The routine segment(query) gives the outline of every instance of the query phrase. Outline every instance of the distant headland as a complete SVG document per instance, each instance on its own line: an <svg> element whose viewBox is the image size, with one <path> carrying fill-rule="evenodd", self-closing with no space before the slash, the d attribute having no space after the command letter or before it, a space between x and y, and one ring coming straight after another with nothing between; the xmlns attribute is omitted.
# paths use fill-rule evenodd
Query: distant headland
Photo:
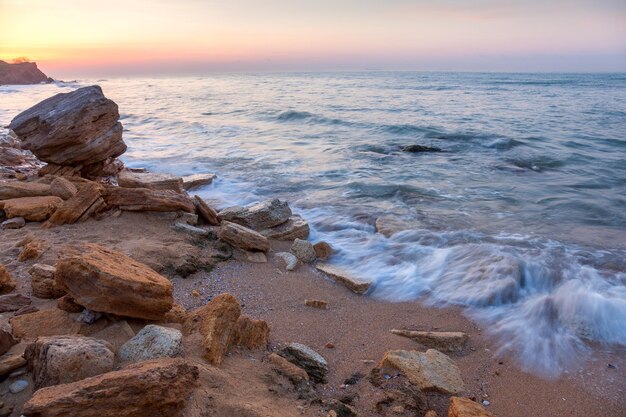
<svg viewBox="0 0 626 417"><path fill-rule="evenodd" d="M40 70L34 62L23 62L9 63L0 60L0 85L23 84L31 84L48 83L53 81L53 79L49 77Z"/></svg>

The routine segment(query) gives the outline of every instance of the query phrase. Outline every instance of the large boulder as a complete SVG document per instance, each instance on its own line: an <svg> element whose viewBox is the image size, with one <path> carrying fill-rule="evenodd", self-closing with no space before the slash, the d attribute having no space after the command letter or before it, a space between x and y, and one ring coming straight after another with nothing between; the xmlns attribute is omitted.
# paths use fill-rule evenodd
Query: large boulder
<svg viewBox="0 0 626 417"><path fill-rule="evenodd" d="M118 351L118 355L121 360L134 362L165 357L175 357L181 355L183 351L182 338L182 334L179 330L155 325L147 325L138 333L124 344Z"/></svg>
<svg viewBox="0 0 626 417"><path fill-rule="evenodd" d="M135 417L141 416L160 417L172 417L178 415L189 395L198 384L199 372L198 367L178 358L169 358L147 361L131 365L121 370L110 372L71 383L44 388L37 391L23 407L22 414L26 417Z"/></svg>
<svg viewBox="0 0 626 417"><path fill-rule="evenodd" d="M126 152L126 146L122 139L122 126L119 120L118 106L111 100L106 98L99 86L88 86L69 93L60 93L41 102L21 113L11 121L10 127L22 141L24 149L30 149L41 161L62 165L86 165L96 163L111 157L116 157Z"/></svg>
<svg viewBox="0 0 626 417"><path fill-rule="evenodd" d="M65 247L56 265L55 279L57 284L81 305L93 311L110 313L118 315L160 321L171 308L173 303L171 282L145 265L132 259L121 253L106 247L95 244L86 243L81 245Z"/></svg>
<svg viewBox="0 0 626 417"><path fill-rule="evenodd" d="M28 221L42 221L47 219L63 204L63 200L59 197L53 196L42 196L38 197L27 197L11 199L2 201L3 208L8 218L21 217Z"/></svg>
<svg viewBox="0 0 626 417"><path fill-rule="evenodd" d="M254 230L259 231L271 228L287 222L293 214L287 203L278 199L274 199L250 205L245 207L235 206L227 208L219 212L218 216L220 220L224 220L241 225Z"/></svg>
<svg viewBox="0 0 626 417"><path fill-rule="evenodd" d="M88 337L76 335L69 336L40 337L26 347L24 356L28 362L28 368L33 374L35 388L68 383L81 380L86 378L112 371L114 363L114 357L113 348L108 342Z"/></svg>
<svg viewBox="0 0 626 417"><path fill-rule="evenodd" d="M268 252L270 249L270 244L267 238L263 236L259 233L253 230L235 223L232 223L228 221L222 221L218 234L219 238L235 247L245 250L252 251Z"/></svg>

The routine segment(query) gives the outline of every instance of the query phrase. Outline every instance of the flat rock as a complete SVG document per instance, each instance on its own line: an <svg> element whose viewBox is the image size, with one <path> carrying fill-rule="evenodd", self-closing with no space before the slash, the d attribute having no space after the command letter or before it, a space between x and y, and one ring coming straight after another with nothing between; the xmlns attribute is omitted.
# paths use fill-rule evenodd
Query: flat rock
<svg viewBox="0 0 626 417"><path fill-rule="evenodd" d="M218 175L212 174L195 174L191 175L182 177L183 185L184 190L190 190L201 187L201 186L210 185L217 176Z"/></svg>
<svg viewBox="0 0 626 417"><path fill-rule="evenodd" d="M292 215L291 210L286 202L281 201L277 199L274 199L242 207L238 206L230 207L223 210L218 213L218 219L224 220L244 226L257 231L263 230L275 227L288 221Z"/></svg>
<svg viewBox="0 0 626 417"><path fill-rule="evenodd" d="M9 390L12 394L16 394L25 390L29 385L28 381L24 380L16 380L16 381L9 385Z"/></svg>
<svg viewBox="0 0 626 417"><path fill-rule="evenodd" d="M126 146L122 139L122 126L119 122L118 106L104 96L99 86L89 86L67 93L60 93L39 103L16 116L10 123L10 127L22 141L22 146L31 151L42 161L62 165L73 165L94 163L123 154L126 150Z"/></svg>
<svg viewBox="0 0 626 417"><path fill-rule="evenodd" d="M157 190L172 190L178 192L183 192L183 179L180 177L164 173L139 172L135 172L127 170L123 170L118 175L118 183L121 187L134 188L145 188Z"/></svg>
<svg viewBox="0 0 626 417"><path fill-rule="evenodd" d="M23 407L22 414L26 417L135 417L141 416L166 417L178 415L189 395L198 384L199 368L179 358L163 358L130 365L123 369L84 379L80 381L44 388L37 391Z"/></svg>
<svg viewBox="0 0 626 417"><path fill-rule="evenodd" d="M321 300L306 299L305 301L305 305L311 307L324 310L328 309L328 302Z"/></svg>
<svg viewBox="0 0 626 417"><path fill-rule="evenodd" d="M160 212L181 211L194 213L196 209L192 200L187 195L171 190L156 190L145 188L133 188L106 186L103 194L103 198L107 205L111 207L116 206L125 211L151 211Z"/></svg>
<svg viewBox="0 0 626 417"><path fill-rule="evenodd" d="M10 320L14 336L24 340L33 340L40 336L71 335L81 333L81 324L76 322L67 312L54 308L52 309L44 310L13 317Z"/></svg>
<svg viewBox="0 0 626 417"><path fill-rule="evenodd" d="M3 202L3 208L8 218L21 217L28 221L43 221L47 219L63 204L63 200L59 197L53 196L43 196L39 197L27 197L4 200Z"/></svg>
<svg viewBox="0 0 626 417"><path fill-rule="evenodd" d="M297 384L303 381L308 381L309 377L305 370L297 366L281 356L275 353L273 353L268 356L269 361L277 368L278 372L284 375L288 378L293 382Z"/></svg>
<svg viewBox="0 0 626 417"><path fill-rule="evenodd" d="M432 348L444 352L458 352L463 350L467 342L468 338L467 334L460 332L440 332L418 331L393 329L390 331L394 334L407 337L428 348Z"/></svg>
<svg viewBox="0 0 626 417"><path fill-rule="evenodd" d="M448 417L495 417L495 415L485 410L482 405L478 404L478 403L467 398L455 397L450 397L450 406L448 410Z"/></svg>
<svg viewBox="0 0 626 417"><path fill-rule="evenodd" d="M452 359L446 355L434 349L430 349L425 352L398 350L386 352L379 367L396 369L406 376L409 381L423 391L430 391L439 392L445 394L456 394L465 390L464 384L459 369Z"/></svg>
<svg viewBox="0 0 626 417"><path fill-rule="evenodd" d="M34 264L29 270L31 277L32 294L36 297L46 299L55 299L63 296L65 293L62 289L57 286L54 277L56 268L52 266L43 264Z"/></svg>
<svg viewBox="0 0 626 417"><path fill-rule="evenodd" d="M325 359L318 353L309 347L298 343L293 343L283 348L278 354L297 366L305 370L311 379L316 382L325 383L328 372L328 365Z"/></svg>
<svg viewBox="0 0 626 417"><path fill-rule="evenodd" d="M180 356L183 353L182 334L179 330L155 325L147 325L141 330L131 339L126 342L118 351L118 355L121 360L136 362L151 359Z"/></svg>
<svg viewBox="0 0 626 417"><path fill-rule="evenodd" d="M0 313L5 312L18 310L23 307L31 303L31 298L21 294L13 293L14 294L0 295Z"/></svg>
<svg viewBox="0 0 626 417"><path fill-rule="evenodd" d="M22 217L16 217L9 219L2 222L2 229L19 229L25 226L26 220Z"/></svg>
<svg viewBox="0 0 626 417"><path fill-rule="evenodd" d="M48 196L52 195L50 185L34 182L11 181L13 182L0 182L0 200L13 199L27 197Z"/></svg>
<svg viewBox="0 0 626 417"><path fill-rule="evenodd" d="M218 218L218 213L211 207L199 196L195 195L193 202L197 211L198 215L202 218L208 223L212 225L219 225L220 221Z"/></svg>
<svg viewBox="0 0 626 417"><path fill-rule="evenodd" d="M318 270L327 274L332 279L344 285L357 294L363 294L367 292L373 284L372 281L355 277L348 271L341 268L324 263L319 263L315 266Z"/></svg>
<svg viewBox="0 0 626 417"><path fill-rule="evenodd" d="M107 342L89 337L75 335L40 337L26 347L24 355L28 363L28 369L32 372L36 389L43 387L73 382L108 372L113 371L114 361L113 347Z"/></svg>
<svg viewBox="0 0 626 417"><path fill-rule="evenodd" d="M145 265L132 259L121 253L101 245L85 243L81 245L65 247L61 258L57 261L55 278L58 285L80 304L91 310L124 316L154 320L162 319L166 312L170 310L173 304L172 285L167 279Z"/></svg>
<svg viewBox="0 0 626 417"><path fill-rule="evenodd" d="M298 264L298 260L296 256L291 253L285 252L279 252L275 254L275 256L283 261L285 265L285 269L288 271L292 271L296 269Z"/></svg>
<svg viewBox="0 0 626 417"><path fill-rule="evenodd" d="M235 223L232 223L228 221L222 221L218 234L218 237L222 240L238 248L250 251L255 251L268 252L270 248L269 240L259 233L253 230Z"/></svg>
<svg viewBox="0 0 626 417"><path fill-rule="evenodd" d="M5 294L10 292L14 290L16 286L16 282L4 265L0 264L0 294Z"/></svg>
<svg viewBox="0 0 626 417"><path fill-rule="evenodd" d="M312 243L308 241L299 239L295 239L291 247L291 251L298 259L304 263L309 263L313 262L316 258L316 253Z"/></svg>
<svg viewBox="0 0 626 417"><path fill-rule="evenodd" d="M262 320L255 320L248 316L240 316L237 321L233 333L232 331L230 345L245 347L249 349L259 349L267 347L270 328L266 321Z"/></svg>
<svg viewBox="0 0 626 417"><path fill-rule="evenodd" d="M269 239L285 241L292 241L296 239L307 239L310 232L309 224L299 215L292 215L286 222L277 226L267 229L261 230L260 233Z"/></svg>

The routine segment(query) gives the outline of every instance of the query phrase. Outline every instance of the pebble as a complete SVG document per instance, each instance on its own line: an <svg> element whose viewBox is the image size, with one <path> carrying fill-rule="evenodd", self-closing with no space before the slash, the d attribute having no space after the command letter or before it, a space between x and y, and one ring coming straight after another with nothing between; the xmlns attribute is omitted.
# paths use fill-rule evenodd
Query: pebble
<svg viewBox="0 0 626 417"><path fill-rule="evenodd" d="M26 370L22 369L23 370L18 370L13 372L8 376L11 378L15 378L26 374ZM1 409L1 405L0 407Z"/></svg>
<svg viewBox="0 0 626 417"><path fill-rule="evenodd" d="M329 342L325 344L325 348L330 349L336 348L335 347L335 345L331 342Z"/></svg>
<svg viewBox="0 0 626 417"><path fill-rule="evenodd" d="M29 385L27 381L25 380L17 380L9 386L9 391L14 394L16 394L26 389Z"/></svg>
<svg viewBox="0 0 626 417"><path fill-rule="evenodd" d="M482 403L484 406L488 406L490 405L490 401L486 400L483 400Z"/></svg>
<svg viewBox="0 0 626 417"><path fill-rule="evenodd" d="M200 296L200 292L196 290L193 290L191 294L193 295L191 296L198 297Z"/></svg>

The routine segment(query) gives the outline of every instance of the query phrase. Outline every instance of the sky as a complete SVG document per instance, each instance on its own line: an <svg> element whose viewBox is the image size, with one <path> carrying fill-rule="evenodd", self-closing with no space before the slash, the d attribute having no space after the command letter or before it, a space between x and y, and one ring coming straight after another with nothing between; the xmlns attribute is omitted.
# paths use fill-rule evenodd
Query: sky
<svg viewBox="0 0 626 417"><path fill-rule="evenodd" d="M38 63L39 67L53 77L100 75L197 74L215 71L292 71L371 70L523 71L626 71L626 0L281 0L0 0L0 59L7 61L23 55Z"/></svg>

